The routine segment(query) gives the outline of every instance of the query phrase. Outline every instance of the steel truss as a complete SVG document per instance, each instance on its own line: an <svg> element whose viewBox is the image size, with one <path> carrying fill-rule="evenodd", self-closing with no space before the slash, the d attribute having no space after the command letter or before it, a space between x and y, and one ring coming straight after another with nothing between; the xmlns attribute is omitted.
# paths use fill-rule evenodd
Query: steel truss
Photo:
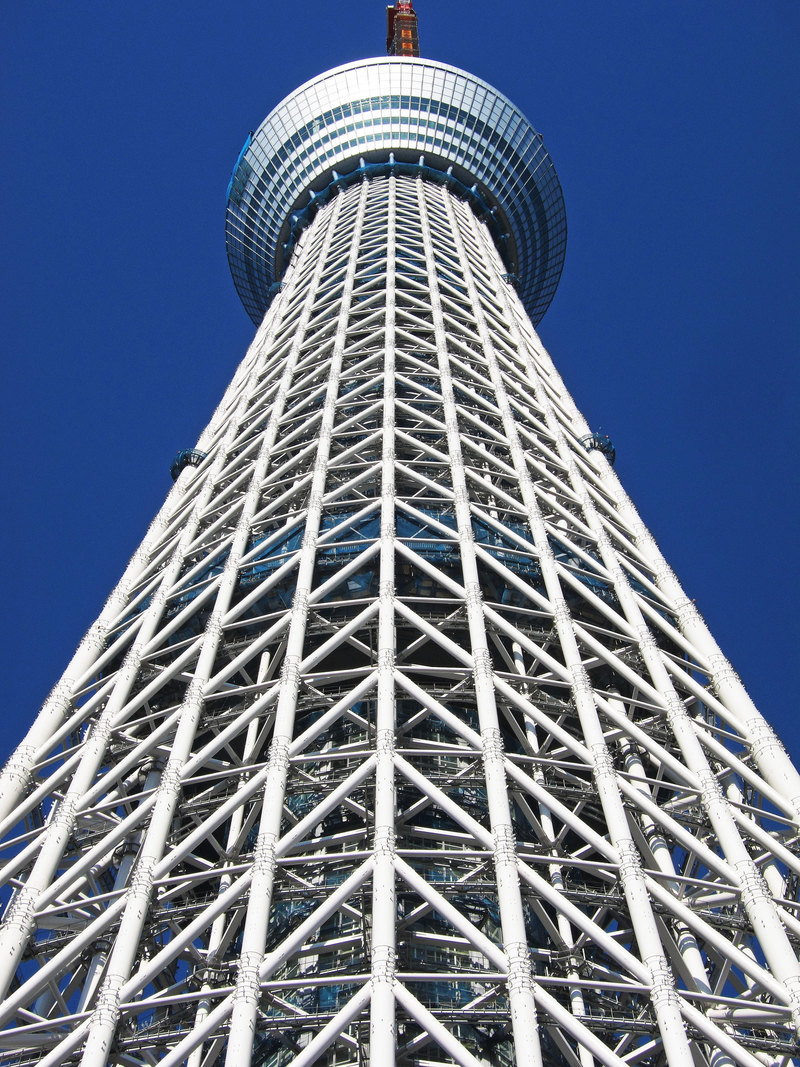
<svg viewBox="0 0 800 1067"><path fill-rule="evenodd" d="M198 446L199 466L185 466L139 550L3 775L1 876L7 904L0 942L2 1062L17 1064L229 1065L517 1064L521 1067L786 1067L795 1063L800 1004L800 778L667 566L604 455L581 444L589 431L526 316L484 224L445 187L410 177L381 176L341 190L304 232L276 301Z"/></svg>

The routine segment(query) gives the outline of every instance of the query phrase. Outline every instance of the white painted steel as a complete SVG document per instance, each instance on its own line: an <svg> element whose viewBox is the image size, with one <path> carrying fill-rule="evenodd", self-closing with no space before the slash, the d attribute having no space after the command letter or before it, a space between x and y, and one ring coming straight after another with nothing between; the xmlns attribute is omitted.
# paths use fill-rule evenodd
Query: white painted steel
<svg viewBox="0 0 800 1067"><path fill-rule="evenodd" d="M123 1065L464 1064L564 1067L797 1065L800 881L796 773L727 670L603 459L580 443L588 431L523 311L486 227L448 187L405 174L381 174L342 189L304 231L278 295L202 443L208 459L182 473L159 519L9 770L0 870L7 903L1 942L0 1063Z"/></svg>

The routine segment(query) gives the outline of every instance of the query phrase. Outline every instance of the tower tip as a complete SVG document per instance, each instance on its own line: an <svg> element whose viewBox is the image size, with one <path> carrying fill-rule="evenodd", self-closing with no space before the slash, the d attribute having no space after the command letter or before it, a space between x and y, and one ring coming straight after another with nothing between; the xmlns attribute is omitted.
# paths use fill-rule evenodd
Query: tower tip
<svg viewBox="0 0 800 1067"><path fill-rule="evenodd" d="M413 0L397 0L396 4L387 6L387 55L392 56L400 56L419 57L419 44L417 24L417 15L413 7Z"/></svg>

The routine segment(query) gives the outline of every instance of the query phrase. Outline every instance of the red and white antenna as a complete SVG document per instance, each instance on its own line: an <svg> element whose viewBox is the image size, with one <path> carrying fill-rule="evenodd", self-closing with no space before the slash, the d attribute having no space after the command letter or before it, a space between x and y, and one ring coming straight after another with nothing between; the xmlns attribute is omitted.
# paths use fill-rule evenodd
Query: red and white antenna
<svg viewBox="0 0 800 1067"><path fill-rule="evenodd" d="M400 56L419 57L419 45L417 25L417 15L414 10L412 0L397 0L396 4L387 7L387 54L391 56Z"/></svg>

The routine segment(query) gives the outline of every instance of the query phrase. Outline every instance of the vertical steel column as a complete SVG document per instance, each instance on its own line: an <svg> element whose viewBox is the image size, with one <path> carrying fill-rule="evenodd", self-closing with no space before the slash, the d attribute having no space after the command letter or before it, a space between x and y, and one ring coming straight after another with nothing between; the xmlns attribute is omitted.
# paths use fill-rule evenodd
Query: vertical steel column
<svg viewBox="0 0 800 1067"><path fill-rule="evenodd" d="M579 500L588 525L595 535L602 562L612 576L616 593L626 618L638 636L638 644L648 671L662 696L669 724L686 765L697 781L702 804L717 832L724 851L740 881L743 902L755 929L763 932L760 938L771 968L791 993L795 1025L800 1033L800 965L765 883L746 848L684 707L671 681L653 636L643 617L626 575L584 483L551 402L538 383L538 376L532 375L532 388L537 402L545 414L548 427L556 440L560 456L568 470L572 488ZM602 463L609 472L610 466L603 456Z"/></svg>
<svg viewBox="0 0 800 1067"><path fill-rule="evenodd" d="M693 601L684 592L674 572L665 559L652 535L641 519L631 499L625 492L616 474L607 462L599 461L605 477L613 486L620 515L624 517L632 530L638 547L652 562L658 586L673 600L682 632L693 642L707 659L711 667L710 678L715 691L737 719L743 737L747 739L758 768L768 782L788 800L800 826L800 776L775 732L755 706L739 677L721 650Z"/></svg>
<svg viewBox="0 0 800 1067"><path fill-rule="evenodd" d="M377 1064L394 1067L396 1045L395 996L396 949L395 824L394 742L396 731L394 673L396 634L394 610L395 554L395 448L396 270L397 240L396 179L390 176L388 183L385 301L385 358L383 374L383 429L381 475L380 546L378 645L378 679L376 725L376 764L374 815L374 841L375 863L373 879L371 968L372 984L370 1027L370 1058Z"/></svg>
<svg viewBox="0 0 800 1067"><path fill-rule="evenodd" d="M100 614L81 640L69 664L47 697L22 742L12 754L0 773L0 823L12 814L31 783L31 771L40 750L68 717L70 705L82 679L95 667L96 661L105 649L108 631L128 602L129 592L149 562L161 539L186 499L189 478L181 476L171 488L163 504L151 522L141 543L133 554L123 574L107 599ZM235 411L245 409L248 397L240 395L256 363L263 345L267 343L265 334L260 328L198 442L198 449L206 450L229 418L235 419ZM197 514L199 501L195 501L192 511Z"/></svg>
<svg viewBox="0 0 800 1067"><path fill-rule="evenodd" d="M260 502L262 484L271 461L281 409L295 365L291 358L286 365L279 390L275 412L264 434L254 463L212 611L205 627L202 646L192 681L187 690L169 760L162 777L142 850L135 864L127 902L90 1025L82 1060L83 1067L105 1067L119 1016L120 992L133 967L144 926L147 920L153 891L153 873L165 850L174 814L181 795L182 772L190 756L204 706L203 692L212 675L223 631L223 620L230 607L242 560L250 535L252 521ZM271 328L276 329L278 320L274 315Z"/></svg>
<svg viewBox="0 0 800 1067"><path fill-rule="evenodd" d="M769 784L785 796L800 823L800 773L793 764L773 729L754 705L742 682L721 650L693 601L688 597L624 488L614 468L601 453L592 452L594 463L613 495L619 516L631 532L635 544L651 564L658 586L672 602L682 632L709 664L712 685L749 745L759 770ZM510 301L509 307L516 326L527 337L557 385L561 402L579 437L590 433L589 426L566 387L553 361L536 336L516 302Z"/></svg>
<svg viewBox="0 0 800 1067"><path fill-rule="evenodd" d="M652 1003L671 1067L692 1067L694 1062L681 1016L678 996L669 964L664 954L637 850L630 833L624 806L616 785L613 763L595 705L591 683L582 659L570 611L562 590L553 552L532 484L501 374L498 369L490 334L486 327L461 236L454 224L454 235L478 319L484 356L490 373L532 534L537 549L544 582L565 663L572 675L572 691L585 739L592 753L594 780L607 821L611 839L620 855L619 878L628 903L630 917L643 958L652 976ZM477 241L487 247L481 234ZM448 204L449 214L453 217L452 205ZM470 218L475 230L478 225Z"/></svg>
<svg viewBox="0 0 800 1067"><path fill-rule="evenodd" d="M253 863L253 874L243 935L225 1067L250 1067L256 1014L261 994L259 970L264 954L276 867L275 846L279 836L289 764L289 749L292 739L300 679L299 671L308 618L308 597L311 590L323 499L343 356L347 340L347 327L357 258L354 254L348 262L326 392L293 605L270 752L262 815ZM358 248L369 186L363 183L357 214L353 228L353 248ZM336 225L345 197L340 193L333 215L328 221L331 241L335 235ZM325 261L320 256L320 270Z"/></svg>
<svg viewBox="0 0 800 1067"><path fill-rule="evenodd" d="M33 927L33 918L38 898L50 884L75 826L82 799L92 784L106 752L113 728L120 724L131 689L137 677L145 653L158 628L170 590L178 578L186 550L194 538L200 514L214 493L214 475L224 464L226 449L221 447L201 492L195 501L170 561L162 572L158 589L144 615L137 635L114 679L112 691L104 708L94 721L80 755L80 760L66 793L56 804L40 846L36 862L23 887L18 890L5 916L0 935L0 995L6 992ZM244 393L228 426L226 441L230 442L235 437L238 421L247 410L249 399Z"/></svg>
<svg viewBox="0 0 800 1067"><path fill-rule="evenodd" d="M483 615L480 581L475 555L471 513L460 441L458 419L449 361L447 329L443 318L426 192L433 196L433 189L418 178L417 188L442 396L464 582L476 697L480 727L488 806L494 841L493 853L503 936L503 946L508 962L507 988L514 1032L516 1057L519 1067L543 1067L529 954L517 865L516 848L503 761L502 738L495 701L491 662ZM440 194L446 202L449 194L443 189Z"/></svg>
<svg viewBox="0 0 800 1067"><path fill-rule="evenodd" d="M215 606L204 632L201 652L179 716L169 761L154 793L154 808L140 853L133 864L130 884L126 889L126 901L113 949L92 1015L58 1046L54 1062L59 1062L86 1037L82 1062L87 1067L105 1064L119 1017L120 993L134 964L144 926L147 920L154 886L154 873L163 854L172 820L180 795L182 772L192 750L192 745L203 708L203 690L211 675L222 631L222 620L228 608L249 533L251 519L259 500L261 482L267 469L279 422L274 417L265 435L252 471L248 490L242 501L240 516L218 589ZM214 478L210 476L193 509L193 518L186 527L162 586L167 592L184 558L184 550L194 539L203 503L210 499L214 488ZM239 401L222 446L213 464L212 473L219 471L250 403L250 397L246 392ZM281 320L274 315L266 331L259 331L262 344L267 347ZM151 630L157 625L164 602L158 600L150 610L156 615L141 645L145 649ZM278 404L292 375L294 363L290 358L285 369Z"/></svg>
<svg viewBox="0 0 800 1067"><path fill-rule="evenodd" d="M227 909L217 916L211 927L206 958L206 968L213 966L217 954L220 948L228 919ZM227 836L227 848L231 851L235 848L244 823L244 806L239 806L232 815ZM208 1017L211 1007L210 995L214 989L207 980L203 986L202 992L206 994L206 998L199 1001L194 1021L194 1029L201 1029L204 1021ZM255 746L260 720L255 718L248 727L243 755L243 760L258 758ZM187 1067L201 1067L203 1050L202 1044L187 1057ZM234 881L232 873L223 872L219 885L220 896L224 895L230 888Z"/></svg>

